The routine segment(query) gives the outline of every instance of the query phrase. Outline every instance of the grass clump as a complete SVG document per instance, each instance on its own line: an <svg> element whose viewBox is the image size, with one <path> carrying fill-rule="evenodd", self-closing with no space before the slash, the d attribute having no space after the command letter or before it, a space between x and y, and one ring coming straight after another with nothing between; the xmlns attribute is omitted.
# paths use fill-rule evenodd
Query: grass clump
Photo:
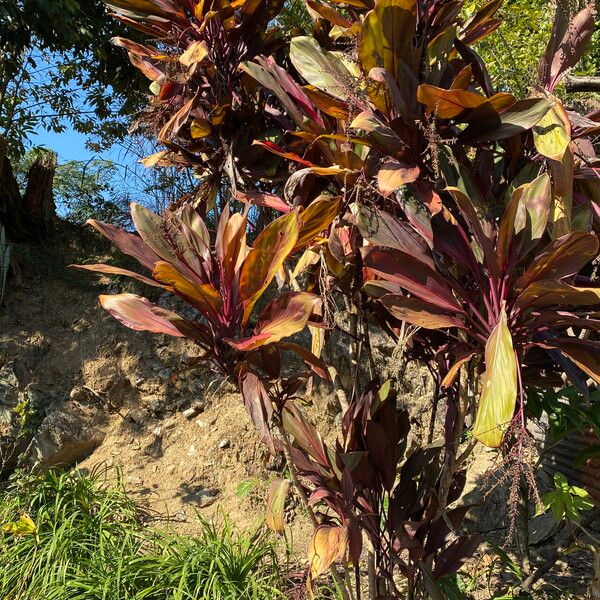
<svg viewBox="0 0 600 600"><path fill-rule="evenodd" d="M142 513L124 491L120 481L108 485L104 470L87 473L75 470L68 472L51 471L40 475L20 474L12 479L5 491L0 493L0 599L7 600L261 600L281 598L279 573L275 551L265 532L246 534L236 532L226 520L221 526L202 521L202 533L194 538L152 531L144 526Z"/></svg>

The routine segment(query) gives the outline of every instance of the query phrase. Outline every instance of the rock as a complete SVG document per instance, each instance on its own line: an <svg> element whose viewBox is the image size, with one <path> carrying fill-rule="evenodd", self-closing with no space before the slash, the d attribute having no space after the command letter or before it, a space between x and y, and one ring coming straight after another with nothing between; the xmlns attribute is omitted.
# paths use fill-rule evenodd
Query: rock
<svg viewBox="0 0 600 600"><path fill-rule="evenodd" d="M195 487L186 492L183 496L183 500L186 502L194 503L198 504L200 508L208 507L216 501L218 497L218 492L200 487Z"/></svg>
<svg viewBox="0 0 600 600"><path fill-rule="evenodd" d="M50 408L30 442L20 461L23 467L42 469L58 464L72 465L82 460L91 454L104 440L108 424L106 412L97 406L89 405L74 401L58 402Z"/></svg>
<svg viewBox="0 0 600 600"><path fill-rule="evenodd" d="M9 413L11 409L15 407L24 400L23 394L19 388L19 381L15 373L13 363L7 363L0 371L0 419L4 416L3 413Z"/></svg>
<svg viewBox="0 0 600 600"><path fill-rule="evenodd" d="M182 414L186 419L190 420L195 417L198 413L197 407L193 406L183 411Z"/></svg>
<svg viewBox="0 0 600 600"><path fill-rule="evenodd" d="M222 439L219 443L219 449L228 449L230 446L231 445L230 440L226 439Z"/></svg>
<svg viewBox="0 0 600 600"><path fill-rule="evenodd" d="M142 408L134 408L127 413L126 418L134 423L138 424L142 424L150 417L149 412Z"/></svg>
<svg viewBox="0 0 600 600"><path fill-rule="evenodd" d="M158 414L162 412L164 408L163 403L162 397L157 395L153 395L146 398L145 401L147 407L149 411L155 414Z"/></svg>

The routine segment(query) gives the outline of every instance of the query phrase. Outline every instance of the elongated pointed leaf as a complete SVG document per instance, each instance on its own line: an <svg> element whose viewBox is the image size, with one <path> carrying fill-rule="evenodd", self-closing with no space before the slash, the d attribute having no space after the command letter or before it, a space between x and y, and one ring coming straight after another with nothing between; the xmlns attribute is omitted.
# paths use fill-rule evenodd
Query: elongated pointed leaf
<svg viewBox="0 0 600 600"><path fill-rule="evenodd" d="M145 267L151 271L155 263L160 260L160 256L147 245L140 236L123 230L109 224L100 222L92 219L85 222L94 228L100 233L109 239L121 252L134 258Z"/></svg>
<svg viewBox="0 0 600 600"><path fill-rule="evenodd" d="M453 385L459 372L461 367L469 361L475 356L475 353L473 352L466 351L459 356L454 364L450 368L443 379L441 383L441 388L447 388Z"/></svg>
<svg viewBox="0 0 600 600"><path fill-rule="evenodd" d="M580 11L571 22L567 23L568 13L560 3L557 8L552 35L543 60L540 65L540 83L548 90L553 92L562 74L577 63L583 55L591 39L594 29L594 3L590 2L587 6Z"/></svg>
<svg viewBox="0 0 600 600"><path fill-rule="evenodd" d="M346 100L355 79L346 66L335 54L321 48L314 38L306 36L300 36L292 39L290 45L290 60L302 77L310 84L336 98Z"/></svg>
<svg viewBox="0 0 600 600"><path fill-rule="evenodd" d="M522 289L535 281L544 279L549 280L559 280L576 274L599 254L599 241L595 234L584 232L573 232L554 241L538 255L527 270L517 281L517 287Z"/></svg>
<svg viewBox="0 0 600 600"><path fill-rule="evenodd" d="M241 340L226 340L230 345L239 350L247 351L255 349L266 344L274 343L291 336L303 330L315 308L322 301L319 297L307 292L291 292L281 296L269 304L261 313L252 336Z"/></svg>
<svg viewBox="0 0 600 600"><path fill-rule="evenodd" d="M416 231L396 217L383 211L357 203L353 203L350 208L355 219L355 223L364 239L377 246L393 248L413 255L418 260L434 268L433 261L427 253L428 249L427 243Z"/></svg>
<svg viewBox="0 0 600 600"><path fill-rule="evenodd" d="M266 524L268 528L275 532L283 532L285 528L285 520L284 516L285 504L290 485L288 480L278 477L270 484L267 495L266 508Z"/></svg>
<svg viewBox="0 0 600 600"><path fill-rule="evenodd" d="M454 297L451 290L440 275L426 264L421 263L409 254L397 250L373 248L364 250L363 262L365 266L388 281L399 284L405 289L419 298L438 307L452 312L461 311L460 305Z"/></svg>
<svg viewBox="0 0 600 600"><path fill-rule="evenodd" d="M592 341L576 339L558 339L556 347L569 358L598 384L600 384L600 343Z"/></svg>
<svg viewBox="0 0 600 600"><path fill-rule="evenodd" d="M476 242L480 247L484 255L486 264L492 275L496 276L499 274L498 261L490 238L485 233L477 211L470 199L459 189L451 187L447 189L453 196L463 216L469 225Z"/></svg>
<svg viewBox="0 0 600 600"><path fill-rule="evenodd" d="M142 297L132 294L118 294L114 295L102 295L98 297L102 307L128 328L138 331L145 331L170 335L176 337L184 337L184 334L171 322L182 318L175 314L159 307Z"/></svg>
<svg viewBox="0 0 600 600"><path fill-rule="evenodd" d="M327 365L316 354L297 344L289 342L277 342L276 347L282 350L294 353L304 361L317 376L326 381L330 381L330 376L327 370ZM308 326L312 330L317 329L322 332L321 328L312 327ZM316 348L314 350L318 351L320 349Z"/></svg>
<svg viewBox="0 0 600 600"><path fill-rule="evenodd" d="M457 89L447 90L431 85L423 84L419 87L417 97L420 103L424 104L427 111L436 114L439 118L446 119L450 119L457 116L466 110L476 108L486 102L486 97L478 93Z"/></svg>
<svg viewBox="0 0 600 600"><path fill-rule="evenodd" d="M544 98L528 98L523 100L519 100L504 112L487 119L470 124L459 137L460 141L471 144L482 142L490 142L508 138L528 130L535 126L546 113L551 106L551 102Z"/></svg>
<svg viewBox="0 0 600 600"><path fill-rule="evenodd" d="M306 419L302 413L293 402L287 402L282 414L283 427L287 434L292 436L293 442L311 458L324 467L329 468L330 466L327 450L319 433Z"/></svg>
<svg viewBox="0 0 600 600"><path fill-rule="evenodd" d="M264 440L273 454L275 453L274 443L270 431L270 425L273 415L273 405L265 386L259 377L248 368L248 363L244 362L238 375L238 381L245 407L253 422L258 431L262 434Z"/></svg>
<svg viewBox="0 0 600 600"><path fill-rule="evenodd" d="M237 200L250 204L271 208L285 214L291 211L291 206L284 201L281 197L273 194L258 192L240 192L238 191L235 196Z"/></svg>
<svg viewBox="0 0 600 600"><path fill-rule="evenodd" d="M103 264L91 264L87 265L69 265L70 267L95 272L106 274L119 275L130 277L148 285L162 288L164 286L157 282L144 276L126 269Z"/></svg>
<svg viewBox="0 0 600 600"><path fill-rule="evenodd" d="M207 318L213 322L217 322L222 311L223 301L218 291L210 284L197 284L188 280L168 262L162 261L157 263L153 272L154 279L170 287L180 296L195 307Z"/></svg>
<svg viewBox="0 0 600 600"><path fill-rule="evenodd" d="M393 78L398 78L402 63L410 66L414 65L413 44L417 20L417 0L378 0L375 4L375 8L366 15L361 30L358 49L359 59L365 73L376 67L384 68Z"/></svg>
<svg viewBox="0 0 600 600"><path fill-rule="evenodd" d="M237 213L230 215L228 206L223 212L220 219L215 242L215 251L221 267L224 279L231 288L236 275L239 271L248 253L246 242L247 218L245 214L244 215Z"/></svg>
<svg viewBox="0 0 600 600"><path fill-rule="evenodd" d="M244 301L244 323L246 323L256 302L273 279L296 244L300 230L300 220L297 212L293 211L271 222L256 239L251 250L243 263L240 275L240 288L241 296Z"/></svg>
<svg viewBox="0 0 600 600"><path fill-rule="evenodd" d="M394 294L387 294L380 299L382 303L386 308L395 318L426 329L465 328L464 324L457 318L441 310L434 305L425 302L416 298L411 298Z"/></svg>
<svg viewBox="0 0 600 600"><path fill-rule="evenodd" d="M515 410L518 386L517 373L517 367L510 330L508 328L506 311L502 309L499 321L492 331L486 344L485 355L485 371L482 381L482 391L473 432L474 437L485 445L497 448L502 444L504 433L512 419Z"/></svg>
<svg viewBox="0 0 600 600"><path fill-rule="evenodd" d="M521 293L517 299L517 305L522 308L529 307L534 307L541 308L553 306L591 306L600 305L600 288L588 287L577 287L561 282L553 280L539 280L531 284Z"/></svg>
<svg viewBox="0 0 600 600"><path fill-rule="evenodd" d="M530 183L525 185L522 193L519 198L514 224L515 235L524 231L521 250L522 257L535 247L546 231L552 203L552 191L551 180L548 174L544 173Z"/></svg>
<svg viewBox="0 0 600 600"><path fill-rule="evenodd" d="M331 224L340 211L342 200L341 198L334 198L327 196L319 196L307 207L299 213L301 225L295 250L301 249L312 242L321 232L328 229Z"/></svg>

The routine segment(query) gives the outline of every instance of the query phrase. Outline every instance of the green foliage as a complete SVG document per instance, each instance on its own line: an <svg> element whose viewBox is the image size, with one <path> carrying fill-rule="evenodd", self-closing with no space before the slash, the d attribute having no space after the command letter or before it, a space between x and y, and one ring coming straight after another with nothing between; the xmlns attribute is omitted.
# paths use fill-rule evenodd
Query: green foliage
<svg viewBox="0 0 600 600"><path fill-rule="evenodd" d="M59 215L76 224L82 224L89 219L99 219L114 225L125 226L130 225L129 204L135 191L134 187L126 184L121 174L119 165L109 160L99 159L92 159L88 161L70 160L57 165L53 185L53 192ZM26 186L26 175L30 166L47 149L36 147L26 153L17 165L17 178L22 188Z"/></svg>
<svg viewBox="0 0 600 600"><path fill-rule="evenodd" d="M194 599L203 600L264 600L281 597L275 553L263 531L248 535L235 532L227 521L221 526L202 521L202 532L198 537L188 538L149 531L142 524L140 510L124 491L119 479L116 485L107 485L103 469L87 474L79 470L66 473L51 472L41 475L19 475L12 480L9 488L0 498L0 596L5 600L141 600Z"/></svg>
<svg viewBox="0 0 600 600"><path fill-rule="evenodd" d="M128 69L126 58L110 47L109 39L122 31L118 22L106 18L106 11L101 0L57 0L50 2L39 0L4 0L0 6L0 134L8 139L10 155L18 157L24 153L27 137L43 128L60 133L70 124L78 131L92 134L107 144L126 135L128 118L140 105L142 87Z"/></svg>
<svg viewBox="0 0 600 600"><path fill-rule="evenodd" d="M477 46L477 50L480 54L494 82L499 89L511 92L519 96L526 96L530 88L537 83L537 70L552 29L554 8L548 0L505 0L499 12L504 21L502 26L495 32L481 41ZM594 33L590 46L574 72L579 75L595 75L600 71L598 61L600 42L600 31ZM464 7L464 14L468 14L485 4L484 0L466 0Z"/></svg>
<svg viewBox="0 0 600 600"><path fill-rule="evenodd" d="M505 21L498 31L481 41L477 47L497 87L524 96L528 94L528 87L535 83L537 75L537 69L550 35L553 14L548 0L506 0L500 12ZM481 0L468 0L465 4L465 14L470 14L473 10L485 3Z"/></svg>
<svg viewBox="0 0 600 600"><path fill-rule="evenodd" d="M542 496L542 500L543 508L540 512L551 510L555 520L559 523L564 520L579 523L581 519L581 512L594 508L594 503L588 492L579 487L569 485L565 476L560 473L555 473L554 480L555 490L547 493Z"/></svg>
<svg viewBox="0 0 600 600"><path fill-rule="evenodd" d="M549 437L554 441L558 441L570 433L577 431L582 431L590 427L594 430L595 434L600 436L600 391L597 390L589 394L589 398L585 398L575 387L568 387L557 391L550 389L530 388L527 392L527 406L529 415L537 419L541 418L543 414L547 415L549 428Z"/></svg>

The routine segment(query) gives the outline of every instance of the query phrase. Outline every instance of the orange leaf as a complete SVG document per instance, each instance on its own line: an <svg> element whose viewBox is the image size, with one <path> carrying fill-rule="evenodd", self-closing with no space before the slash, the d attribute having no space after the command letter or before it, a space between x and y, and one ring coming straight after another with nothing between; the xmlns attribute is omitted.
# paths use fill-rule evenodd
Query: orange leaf
<svg viewBox="0 0 600 600"><path fill-rule="evenodd" d="M419 102L425 105L427 111L435 113L439 118L448 119L454 118L467 109L471 109L476 108L486 102L486 97L480 94L473 92L459 89L447 90L427 84L424 84L418 87L417 97Z"/></svg>
<svg viewBox="0 0 600 600"><path fill-rule="evenodd" d="M314 578L326 572L332 564L343 560L347 552L348 542L348 530L346 527L326 526L322 525L316 529L311 540L308 553L311 578Z"/></svg>
<svg viewBox="0 0 600 600"><path fill-rule="evenodd" d="M378 189L386 199L393 192L405 185L416 181L420 173L420 167L402 162L395 159L388 159L383 163L378 172L377 177Z"/></svg>
<svg viewBox="0 0 600 600"><path fill-rule="evenodd" d="M297 211L292 211L270 223L256 239L241 268L240 279L240 291L244 304L244 316L243 323L247 322L254 305L270 283L296 245L300 229L300 220Z"/></svg>

